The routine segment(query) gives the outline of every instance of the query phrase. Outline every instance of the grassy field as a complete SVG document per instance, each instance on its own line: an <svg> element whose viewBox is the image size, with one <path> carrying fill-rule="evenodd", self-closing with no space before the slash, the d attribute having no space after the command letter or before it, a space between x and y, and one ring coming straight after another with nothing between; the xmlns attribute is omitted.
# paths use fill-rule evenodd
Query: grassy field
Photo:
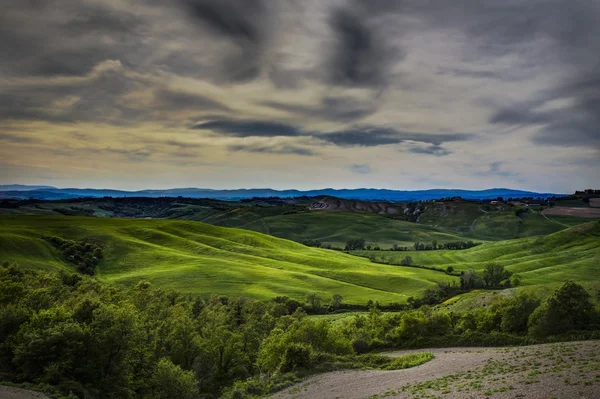
<svg viewBox="0 0 600 399"><path fill-rule="evenodd" d="M373 254L379 260L398 262L407 255L412 256L414 265L431 266L445 268L451 266L458 271L464 271L470 269L481 270L490 262L500 263L512 272L521 276L523 284L529 285L555 283L571 280L584 282L597 279L600 274L600 221L595 221L573 227L545 236L485 243L481 245L467 250L457 251L446 250L438 251L415 251L403 252L381 251L356 251L355 254L366 256Z"/></svg>
<svg viewBox="0 0 600 399"><path fill-rule="evenodd" d="M89 238L105 243L104 257L97 270L99 280L120 284L134 284L141 280L147 280L158 286L196 294L242 296L264 299L285 295L298 299L304 298L307 292L318 292L326 299L338 292L347 303L365 303L369 300L377 300L381 303L404 302L409 296L416 296L436 282L453 279L443 273L426 270L374 264L365 259L333 251L311 248L289 241L250 231L218 227L196 222L168 220L119 219L53 216L1 216L0 221L0 261L16 262L27 267L73 269L41 235L48 235L77 240Z"/></svg>
<svg viewBox="0 0 600 399"><path fill-rule="evenodd" d="M415 223L369 214L342 212L313 211L309 213L284 215L280 215L264 218L249 224L239 226L243 228L258 231L279 237L301 242L306 239L318 239L324 243L342 247L349 238L364 238L368 244L379 245L385 248L389 248L394 244L412 246L415 241L431 241L436 240L440 243L451 241L463 241L464 238L451 232Z"/></svg>
<svg viewBox="0 0 600 399"><path fill-rule="evenodd" d="M402 246L411 246L417 241L430 243L434 241L441 243L466 240L493 241L550 234L590 220L571 216L542 215L540 207L531 207L519 217L514 212L520 208L504 203L440 202L415 205L421 212L416 223L405 221L403 214L383 216L370 212L332 210L309 210L309 205L315 200L308 198L293 200L267 199L256 199L244 202L232 202L204 199L156 198L102 198L61 201L36 201L6 202L0 208L0 214L18 215L23 214L172 219L199 221L218 226L242 228L300 242L311 239L342 248L349 238L363 238L370 244L388 248L395 244Z"/></svg>
<svg viewBox="0 0 600 399"><path fill-rule="evenodd" d="M530 206L520 217L514 212L520 208L501 203L497 205L468 202L449 202L447 203L436 203L428 204L425 210L419 219L419 223L427 225L479 240L502 240L552 234L571 226L591 221L590 219L567 216L545 216L541 214L542 207Z"/></svg>

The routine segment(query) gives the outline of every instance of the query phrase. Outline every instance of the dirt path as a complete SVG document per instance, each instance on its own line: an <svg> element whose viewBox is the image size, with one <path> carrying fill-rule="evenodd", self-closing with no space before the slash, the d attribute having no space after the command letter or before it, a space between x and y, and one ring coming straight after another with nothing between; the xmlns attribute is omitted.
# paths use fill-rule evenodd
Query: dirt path
<svg viewBox="0 0 600 399"><path fill-rule="evenodd" d="M508 348L450 348L428 350L435 354L435 359L423 365L410 369L394 371L345 371L328 373L312 377L273 396L272 398L324 399L343 398L353 399L370 398L450 398L454 399L483 398L507 399L518 398L546 399L554 397L585 399L600 398L600 340ZM388 353L391 356L399 356L412 351Z"/></svg>
<svg viewBox="0 0 600 399"><path fill-rule="evenodd" d="M552 215L567 216L573 216L587 218L600 218L600 208L584 207L566 207L556 206L551 208L547 208L542 211L542 214Z"/></svg>
<svg viewBox="0 0 600 399"><path fill-rule="evenodd" d="M48 397L42 393L26 390L24 389L5 386L0 385L0 398L3 399L48 399Z"/></svg>

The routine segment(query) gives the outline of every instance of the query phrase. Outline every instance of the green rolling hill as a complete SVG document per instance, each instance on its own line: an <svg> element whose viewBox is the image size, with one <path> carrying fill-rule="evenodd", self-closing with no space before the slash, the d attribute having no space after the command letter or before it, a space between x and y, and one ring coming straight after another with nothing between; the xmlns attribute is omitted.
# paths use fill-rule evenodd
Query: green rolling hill
<svg viewBox="0 0 600 399"><path fill-rule="evenodd" d="M434 241L441 243L466 240L493 241L551 234L591 219L570 216L542 215L540 206L526 208L505 203L496 204L461 201L397 204L385 204L361 201L349 201L332 198L262 199L234 202L206 199L170 198L83 198L60 201L18 200L0 200L0 215L49 215L90 216L116 218L143 218L193 220L219 226L242 228L300 242L307 240L319 240L324 244L342 247L349 238L363 238L370 244L388 248L395 244L402 246L410 246L417 241L430 243ZM325 209L312 209L315 202L325 205ZM388 206L385 212L381 210L383 206Z"/></svg>
<svg viewBox="0 0 600 399"><path fill-rule="evenodd" d="M504 265L507 269L521 277L523 284L529 285L555 283L570 280L584 282L597 279L600 275L600 221L593 221L573 227L545 236L533 237L495 242L489 242L467 250L447 250L396 252L384 251L357 251L356 254L366 256L373 254L378 258L398 262L407 255L411 256L415 265L443 268L451 266L458 271L464 271L469 269L482 270L490 261Z"/></svg>
<svg viewBox="0 0 600 399"><path fill-rule="evenodd" d="M107 282L130 285L145 279L158 286L195 294L241 296L265 299L283 295L298 299L304 298L307 292L318 292L326 299L339 292L347 303L363 303L377 299L380 303L403 302L410 296L416 296L439 281L448 281L455 278L436 271L375 264L365 259L329 250L310 248L294 242L246 230L219 227L197 222L174 220L156 220L53 216L0 216L0 261L15 262L25 267L73 270L73 266L43 236L51 236L74 240L91 239L104 244L103 257L97 268L97 278Z"/></svg>

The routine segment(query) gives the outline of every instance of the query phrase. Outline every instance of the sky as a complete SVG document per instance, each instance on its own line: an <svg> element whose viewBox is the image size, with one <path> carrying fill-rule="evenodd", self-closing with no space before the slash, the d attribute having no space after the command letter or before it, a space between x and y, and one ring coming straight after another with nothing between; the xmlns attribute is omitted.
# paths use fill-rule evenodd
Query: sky
<svg viewBox="0 0 600 399"><path fill-rule="evenodd" d="M49 184L54 186L129 189L188 187L304 189L369 187L399 189L510 187L537 191L566 193L585 188L600 188L600 0L152 0L2 0L0 23L0 183Z"/></svg>

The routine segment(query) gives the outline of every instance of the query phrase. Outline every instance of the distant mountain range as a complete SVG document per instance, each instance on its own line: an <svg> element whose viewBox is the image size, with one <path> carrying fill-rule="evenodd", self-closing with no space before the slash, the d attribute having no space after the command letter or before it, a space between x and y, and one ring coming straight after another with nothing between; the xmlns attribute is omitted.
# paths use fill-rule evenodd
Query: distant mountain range
<svg viewBox="0 0 600 399"><path fill-rule="evenodd" d="M125 191L119 190L99 189L59 188L48 186L0 185L0 198L35 199L51 200L88 197L96 198L105 196L118 197L169 197L208 198L227 200L237 200L258 197L278 197L285 198L305 196L311 197L322 196L331 196L345 199L395 201L409 201L432 200L443 198L456 197L472 200L487 200L499 197L509 198L532 197L547 198L555 195L560 196L564 194L541 193L503 188L497 188L482 190L438 189L408 191L404 190L374 189L367 188L351 189L334 189L330 188L304 191L298 190L248 189L217 190L200 188L181 188L158 190Z"/></svg>

